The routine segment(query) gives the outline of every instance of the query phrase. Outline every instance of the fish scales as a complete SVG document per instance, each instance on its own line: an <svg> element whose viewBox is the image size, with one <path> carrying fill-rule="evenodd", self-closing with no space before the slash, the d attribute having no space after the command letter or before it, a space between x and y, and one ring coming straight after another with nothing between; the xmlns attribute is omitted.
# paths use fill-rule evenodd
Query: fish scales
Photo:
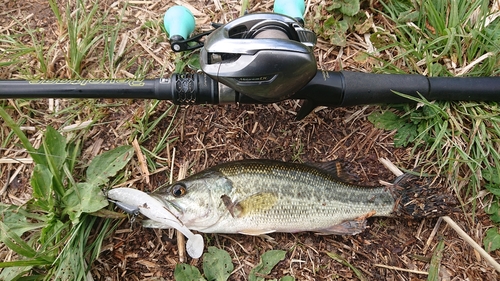
<svg viewBox="0 0 500 281"><path fill-rule="evenodd" d="M354 234L364 229L364 218L372 215L379 216L389 216L394 209L395 201L390 191L382 187L374 188L362 187L341 182L334 174L314 166L268 160L244 160L219 165L201 172L175 184L158 189L152 195L163 201L168 208L189 228L205 232L259 234L273 232L286 232L313 231L329 233ZM182 194L176 194L180 189ZM347 225L341 224L348 221Z"/></svg>

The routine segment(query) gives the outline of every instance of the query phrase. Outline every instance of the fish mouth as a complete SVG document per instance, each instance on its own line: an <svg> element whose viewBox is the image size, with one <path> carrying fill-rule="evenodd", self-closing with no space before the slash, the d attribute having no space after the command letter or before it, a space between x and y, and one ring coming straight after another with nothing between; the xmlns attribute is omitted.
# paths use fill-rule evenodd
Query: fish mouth
<svg viewBox="0 0 500 281"><path fill-rule="evenodd" d="M180 221L181 221L179 217L183 215L184 213L183 208L177 204L171 201L163 199L161 196L156 196L152 194L150 196L163 203L165 209L171 213L173 215Z"/></svg>

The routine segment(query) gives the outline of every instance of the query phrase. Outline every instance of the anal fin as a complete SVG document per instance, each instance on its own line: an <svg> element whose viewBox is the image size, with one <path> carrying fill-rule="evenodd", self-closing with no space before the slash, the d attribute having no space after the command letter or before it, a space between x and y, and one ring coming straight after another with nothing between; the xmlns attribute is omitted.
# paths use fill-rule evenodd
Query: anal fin
<svg viewBox="0 0 500 281"><path fill-rule="evenodd" d="M318 234L321 235L332 235L330 234L339 235L355 235L360 233L366 229L366 220L364 219L359 219L358 217L358 219L346 221L336 225L334 225L328 228L320 230Z"/></svg>

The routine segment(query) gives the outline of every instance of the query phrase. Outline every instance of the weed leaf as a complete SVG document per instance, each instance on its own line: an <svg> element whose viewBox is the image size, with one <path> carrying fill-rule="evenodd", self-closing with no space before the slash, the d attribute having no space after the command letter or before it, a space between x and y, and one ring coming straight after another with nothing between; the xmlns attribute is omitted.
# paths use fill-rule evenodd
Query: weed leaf
<svg viewBox="0 0 500 281"><path fill-rule="evenodd" d="M287 251L279 250L270 250L265 253L261 256L261 260L259 264L255 268L251 270L248 279L250 281L261 281L266 280L262 277L258 277L257 275L268 275L277 264L278 262L282 261L285 257Z"/></svg>
<svg viewBox="0 0 500 281"><path fill-rule="evenodd" d="M85 182L83 183L77 183L75 187L69 190L65 196L64 195L63 201L66 207L63 211L68 214L73 224L79 223L80 215L83 213L89 213L97 211L108 205L108 202L102 192L100 186L90 183Z"/></svg>
<svg viewBox="0 0 500 281"><path fill-rule="evenodd" d="M60 233L67 229L69 222L65 224L63 223L55 217L54 213L51 213L46 216L47 220L47 224L41 231L40 236L40 240L39 242L43 245L50 245L55 241L53 241L58 235Z"/></svg>
<svg viewBox="0 0 500 281"><path fill-rule="evenodd" d="M3 223L8 227L10 232L11 231L18 236L22 236L25 232L40 228L46 225L43 223L29 223L23 211L20 207L13 205L7 205L0 202L0 215L3 219Z"/></svg>
<svg viewBox="0 0 500 281"><path fill-rule="evenodd" d="M359 0L341 0L337 2L341 3L340 4L340 11L344 14L348 16L353 16L358 13L360 9L360 5Z"/></svg>
<svg viewBox="0 0 500 281"><path fill-rule="evenodd" d="M368 116L368 120L374 124L377 128L388 130L392 130L400 128L400 127L406 123L402 120L401 120L399 116L394 113L390 111L386 111L382 113L378 112L374 112L372 113Z"/></svg>
<svg viewBox="0 0 500 281"><path fill-rule="evenodd" d="M0 221L0 240L8 247L15 252L25 257L31 258L35 257L37 252L29 245L18 235L12 231L10 229L6 224Z"/></svg>
<svg viewBox="0 0 500 281"><path fill-rule="evenodd" d="M75 275L75 273L77 274L81 274L81 271L75 269L81 268L78 263L78 255L72 254L67 254L69 255L64 255L64 258L61 258L55 274L55 280L83 280L81 279L77 279ZM61 256L63 256L63 253L61 253Z"/></svg>
<svg viewBox="0 0 500 281"><path fill-rule="evenodd" d="M73 224L79 223L79 218L82 213L89 213L98 211L109 204L101 190L101 186L108 182L109 178L113 176L127 164L133 155L133 148L130 146L121 146L109 151L101 154L95 157L87 169L87 182L77 183L72 188L67 190L64 196L63 200L65 207L64 211L70 218Z"/></svg>
<svg viewBox="0 0 500 281"><path fill-rule="evenodd" d="M200 281L205 280L202 276L199 270L195 267L188 264L180 263L176 265L174 272L174 277L176 281Z"/></svg>
<svg viewBox="0 0 500 281"><path fill-rule="evenodd" d="M500 196L500 186L496 184L488 183L487 182L484 186L488 191L497 196Z"/></svg>
<svg viewBox="0 0 500 281"><path fill-rule="evenodd" d="M373 112L368 116L368 120L375 125L375 127L387 130L397 130L397 131L394 137L394 143L395 147L404 147L413 141L417 135L418 128L416 124L410 123L404 118L402 118L390 111L386 111L382 113L378 112Z"/></svg>
<svg viewBox="0 0 500 281"><path fill-rule="evenodd" d="M66 139L56 130L52 127L48 126L45 133L43 141L43 152L47 160L47 165L53 165L54 170L61 171L62 166L66 160L67 155L66 148Z"/></svg>
<svg viewBox="0 0 500 281"><path fill-rule="evenodd" d="M397 147L405 147L409 144L414 141L418 134L417 132L417 128L416 124L406 123L398 129L398 130L394 137L394 146Z"/></svg>
<svg viewBox="0 0 500 281"><path fill-rule="evenodd" d="M493 222L500 223L500 210L499 206L498 201L493 201L490 206L485 208L485 212L490 215L490 218Z"/></svg>
<svg viewBox="0 0 500 281"><path fill-rule="evenodd" d="M493 195L500 196L500 176L496 170L492 167L491 168L485 169L482 171L482 175L484 179L487 183L486 182L485 186Z"/></svg>
<svg viewBox="0 0 500 281"><path fill-rule="evenodd" d="M109 177L115 176L118 171L122 169L129 161L133 155L133 150L132 146L121 146L109 151L101 154L95 157L87 169L87 182L91 183L98 186L102 185L108 182Z"/></svg>
<svg viewBox="0 0 500 281"><path fill-rule="evenodd" d="M42 155L45 155L45 163L38 163L47 166L47 167L53 175L53 182L51 186L58 196L62 197L64 194L64 185L62 181L62 176L61 171L67 156L66 147L66 139L56 130L49 125L46 130L42 144L38 152Z"/></svg>
<svg viewBox="0 0 500 281"><path fill-rule="evenodd" d="M33 197L35 200L35 204L43 210L48 212L54 208L54 197L52 193L53 189L52 183L53 181L53 175L50 171L46 165L40 164L36 164L33 169L31 181L33 192Z"/></svg>
<svg viewBox="0 0 500 281"><path fill-rule="evenodd" d="M492 227L486 231L486 234L483 240L484 247L486 251L490 252L495 250L500 249L500 235L499 231L497 227Z"/></svg>
<svg viewBox="0 0 500 281"><path fill-rule="evenodd" d="M3 268L3 269L0 274L0 280L17 280L19 279L29 271L31 270L32 266L20 266L18 267L13 267Z"/></svg>
<svg viewBox="0 0 500 281"><path fill-rule="evenodd" d="M224 250L212 246L208 248L208 252L204 254L203 259L203 269L205 277L209 281L213 280L220 281L224 281L228 279L234 268L230 255Z"/></svg>
<svg viewBox="0 0 500 281"><path fill-rule="evenodd" d="M346 46L346 32L349 27L345 20L337 20L334 16L330 16L324 23L322 33L326 35L329 39L331 44L343 47Z"/></svg>

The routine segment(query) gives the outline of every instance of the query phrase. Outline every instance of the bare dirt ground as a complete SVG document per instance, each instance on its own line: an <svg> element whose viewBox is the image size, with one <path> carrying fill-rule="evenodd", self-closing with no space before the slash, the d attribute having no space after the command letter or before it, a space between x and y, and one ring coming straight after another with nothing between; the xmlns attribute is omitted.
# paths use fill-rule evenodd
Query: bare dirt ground
<svg viewBox="0 0 500 281"><path fill-rule="evenodd" d="M182 106L174 117L173 113L151 133L151 138L141 145L151 150L168 128L168 123L173 117L175 126L172 138L177 137L166 150L157 155L166 168L174 161L174 178L182 164L189 163L188 175L225 161L253 158L278 159L288 161L315 162L346 158L362 184L378 185L378 180L392 181L395 177L381 165L378 159L383 156L402 168L414 169L415 159L410 158L410 149L395 149L392 143L393 133L375 128L367 119L368 114L379 107L320 108L299 122L294 117L301 104L296 101L288 101L270 105ZM326 253L335 253L360 270L370 280L426 280L431 257L439 240L443 239L445 243L440 273L442 280L498 280L498 274L444 222L437 226L437 218L414 221L385 218L370 218L368 230L356 236L318 236L312 233L282 234L269 234L275 240L269 241L259 237L207 234L205 238L207 245L224 249L231 255L235 268L230 280L246 280L249 272L257 264L262 253L271 249L287 250L287 257L274 269L268 278L278 278L289 273L298 280L358 280L349 266L331 259ZM123 221L111 237L105 240L100 258L92 265L91 274L95 280L173 280L173 269L180 259L175 235L168 231L142 228L139 223ZM124 16L129 43L125 57L144 53L136 63L117 72L116 77L126 77L146 61L152 61L157 70L149 73L148 78L158 77L163 68L166 76L172 72L174 59L165 34L139 27L147 21L160 21L166 9L175 3L190 4L194 9L199 30L207 30L211 21L226 22L237 17L241 8L238 1L131 1ZM106 149L129 143L130 126L145 110L147 102L136 100L110 108L85 137L84 160ZM351 33L346 48L335 47L320 39L316 51L319 67L328 70L345 70L370 71L374 61L356 61L352 58L366 46L361 37ZM20 20L45 28L47 43L59 39L54 18L46 1L37 0L20 2L3 1L4 10ZM473 222L470 213L455 214L451 217L479 243L490 221L481 209ZM28 197L30 167L26 166L21 172L16 186L10 186L1 199L5 202L20 203ZM169 180L169 170L153 174L148 185L134 160L132 174L139 179L134 186L145 191L151 191ZM272 11L272 1L250 1L250 11ZM91 70L95 61L89 59L81 75L93 78L109 78ZM63 56L53 60L52 77L65 77L65 71L58 70ZM114 16L119 16L122 2L101 1L101 6L113 7ZM47 110L46 101L33 101L32 106L42 112ZM171 105L165 101L151 117L158 116ZM2 68L2 79L17 77L9 69ZM376 21L383 21L382 17L366 5L366 12L372 14ZM201 260L186 258L186 262L201 268ZM1 22L4 27L12 21L4 18ZM321 1L309 1L311 6L319 5ZM56 126L64 121L52 120L52 125ZM496 252L491 254L498 260L500 254ZM376 1L371 1L376 8L380 8ZM435 228L436 235L431 234Z"/></svg>

